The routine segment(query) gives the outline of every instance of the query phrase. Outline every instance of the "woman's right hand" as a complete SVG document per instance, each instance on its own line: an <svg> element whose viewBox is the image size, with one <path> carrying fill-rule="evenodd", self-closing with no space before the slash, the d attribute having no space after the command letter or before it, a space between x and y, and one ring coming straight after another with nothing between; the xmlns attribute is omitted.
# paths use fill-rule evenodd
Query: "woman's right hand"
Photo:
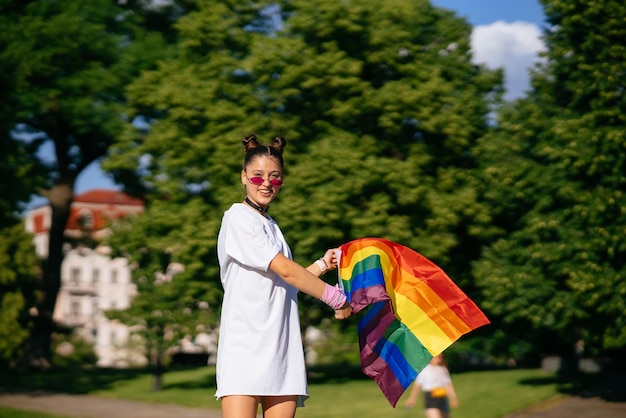
<svg viewBox="0 0 626 418"><path fill-rule="evenodd" d="M328 271L332 271L338 267L337 261L337 252L338 248L333 248L327 250L322 258L326 264L327 268L328 266Z"/></svg>

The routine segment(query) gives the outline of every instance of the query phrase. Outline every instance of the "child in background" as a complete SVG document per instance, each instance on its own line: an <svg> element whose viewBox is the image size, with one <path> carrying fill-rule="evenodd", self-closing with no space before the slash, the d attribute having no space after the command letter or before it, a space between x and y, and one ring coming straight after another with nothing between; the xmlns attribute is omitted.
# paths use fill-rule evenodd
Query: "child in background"
<svg viewBox="0 0 626 418"><path fill-rule="evenodd" d="M458 402L445 359L442 353L431 359L429 363L418 375L414 383L413 387L405 404L406 408L414 408L419 392L423 390L425 398L425 414L427 418L450 418L450 407L457 408Z"/></svg>

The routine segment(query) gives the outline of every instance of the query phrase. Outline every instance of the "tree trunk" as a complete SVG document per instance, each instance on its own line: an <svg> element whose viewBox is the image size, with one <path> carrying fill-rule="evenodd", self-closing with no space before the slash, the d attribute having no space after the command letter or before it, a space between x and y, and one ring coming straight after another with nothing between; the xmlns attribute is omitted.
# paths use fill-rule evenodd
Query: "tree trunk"
<svg viewBox="0 0 626 418"><path fill-rule="evenodd" d="M65 228L70 215L70 209L73 199L73 183L68 184L57 184L49 191L47 195L51 209L51 221L49 233L48 257L43 266L43 276L42 291L37 303L37 315L34 321L30 358L34 365L45 366L50 365L52 356L51 349L51 337L55 328L53 317L57 298L61 284L61 265L64 257L63 250Z"/></svg>
<svg viewBox="0 0 626 418"><path fill-rule="evenodd" d="M152 390L157 392L161 391L162 387L162 376L163 372L162 367L162 360L163 354L162 345L160 341L157 344L156 357L155 366L153 376L153 381Z"/></svg>

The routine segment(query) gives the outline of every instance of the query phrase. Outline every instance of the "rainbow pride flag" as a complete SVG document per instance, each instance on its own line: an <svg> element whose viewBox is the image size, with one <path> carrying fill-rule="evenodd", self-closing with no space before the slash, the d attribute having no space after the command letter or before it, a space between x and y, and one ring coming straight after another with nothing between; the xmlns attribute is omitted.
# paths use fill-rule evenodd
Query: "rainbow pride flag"
<svg viewBox="0 0 626 418"><path fill-rule="evenodd" d="M395 407L398 400L433 356L441 353L464 334L490 322L473 301L469 299L437 265L413 250L391 241L377 238L365 238L352 241L341 246L339 257L339 273L340 283L355 314L365 309L364 315L360 320L358 326L361 368L366 375L374 379L391 405Z"/></svg>

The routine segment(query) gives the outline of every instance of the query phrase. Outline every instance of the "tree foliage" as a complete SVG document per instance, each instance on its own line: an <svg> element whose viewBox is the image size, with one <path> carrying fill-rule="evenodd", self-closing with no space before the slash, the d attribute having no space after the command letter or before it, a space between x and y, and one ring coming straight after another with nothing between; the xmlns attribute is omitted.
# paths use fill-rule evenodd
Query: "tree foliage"
<svg viewBox="0 0 626 418"><path fill-rule="evenodd" d="M325 250L356 238L375 235L404 243L440 263L454 277L469 287L469 262L477 256L478 244L491 229L487 209L476 202L476 185L471 170L477 166L472 150L477 140L488 130L487 115L502 91L501 74L472 64L469 41L471 26L448 11L434 8L426 1L299 1L240 3L199 0L197 9L177 21L179 51L176 58L161 62L158 69L144 72L128 89L133 114L149 121L149 129L128 128L103 165L113 173L138 172L148 197L149 214L157 218L191 207L169 232L143 235L145 239L171 240L175 237L200 243L186 255L191 260L204 260L212 267L202 279L218 284L214 242L223 210L243 198L239 180L243 150L241 138L253 131L266 143L276 134L287 137L285 188L269 210L283 228L299 262L307 265ZM304 322L318 320L325 315L317 303Z"/></svg>
<svg viewBox="0 0 626 418"><path fill-rule="evenodd" d="M16 223L12 226L7 226L0 230L0 364L14 364L19 361L24 352L32 326L32 316L28 309L34 305L37 293L38 264L31 236L25 232L23 223Z"/></svg>
<svg viewBox="0 0 626 418"><path fill-rule="evenodd" d="M197 201L191 201L183 205L168 204L158 201L150 205L145 213L136 218L120 221L115 227L115 233L108 242L118 255L128 258L132 269L133 282L137 292L131 303L131 307L123 311L114 310L107 313L108 318L119 320L130 327L132 333L140 336L147 357L154 369L154 390L160 390L163 366L168 350L179 345L182 338L196 336L200 333L212 333L219 309L220 293L215 282L206 279L217 275L215 263L215 236L197 229L197 225L184 221L200 217L198 212L202 210Z"/></svg>
<svg viewBox="0 0 626 418"><path fill-rule="evenodd" d="M4 1L0 6L2 13L0 62L2 67L3 104L0 108L3 137L16 152L12 156L28 163L18 173L22 183L27 185L28 195L38 193L48 198L51 209L48 255L44 263L41 296L37 302L37 316L35 320L33 356L50 360L50 335L53 329L52 316L60 284L60 268L63 258L63 240L76 178L87 166L103 157L128 120L124 119L124 86L143 68L151 67L156 59L166 53L162 37L156 32L147 33L139 25L143 16L130 9L124 9L107 0L55 1ZM24 172L34 171L41 176L29 180ZM40 150L43 145L49 146L51 155L41 155ZM17 164L9 158L9 166Z"/></svg>
<svg viewBox="0 0 626 418"><path fill-rule="evenodd" d="M590 354L626 347L626 244L624 240L626 224L626 127L624 85L626 46L626 5L618 1L547 1L543 1L547 18L545 61L532 72L532 90L527 97L512 104L500 113L499 129L481 140L480 152L485 181L484 196L494 211L494 219L502 234L486 251L473 272L484 293L484 306L499 319L510 336L535 344L539 352L569 353L577 339L584 339Z"/></svg>
<svg viewBox="0 0 626 418"><path fill-rule="evenodd" d="M501 104L502 74L471 63L468 22L423 0L298 0L271 2L176 1L154 9L137 0L118 5L103 0L77 1L1 3L0 85L4 94L0 108L3 154L0 158L0 171L17 181L2 185L0 225L13 226L20 203L37 187L48 186L54 225L40 311L51 315L62 245L61 236L76 177L87 164L107 155L104 166L128 192L141 195L148 205L144 216L117 226L111 245L132 260L138 296L130 311L113 315L142 329L145 340L164 348L183 335L193 335L199 323L209 327L216 321L220 297L215 241L224 209L243 198L239 180L243 150L241 138L253 131L266 143L275 135L286 136L286 183L269 212L282 227L298 262L307 265L326 249L366 235L391 239L415 249L439 264L488 314L494 323L489 340L467 343L471 350L488 341L492 350L515 357L548 352L569 352L576 339L584 339L593 354L626 346L624 255L626 167L624 97L626 7L617 1L543 0L546 17L544 61L532 71L532 88L527 97L497 108L497 124L489 126L490 112ZM320 323L328 315L327 308L303 296L303 326ZM165 272L163 257L186 267L169 281L154 283ZM55 162L37 160L37 148L46 141L55 143Z"/></svg>

